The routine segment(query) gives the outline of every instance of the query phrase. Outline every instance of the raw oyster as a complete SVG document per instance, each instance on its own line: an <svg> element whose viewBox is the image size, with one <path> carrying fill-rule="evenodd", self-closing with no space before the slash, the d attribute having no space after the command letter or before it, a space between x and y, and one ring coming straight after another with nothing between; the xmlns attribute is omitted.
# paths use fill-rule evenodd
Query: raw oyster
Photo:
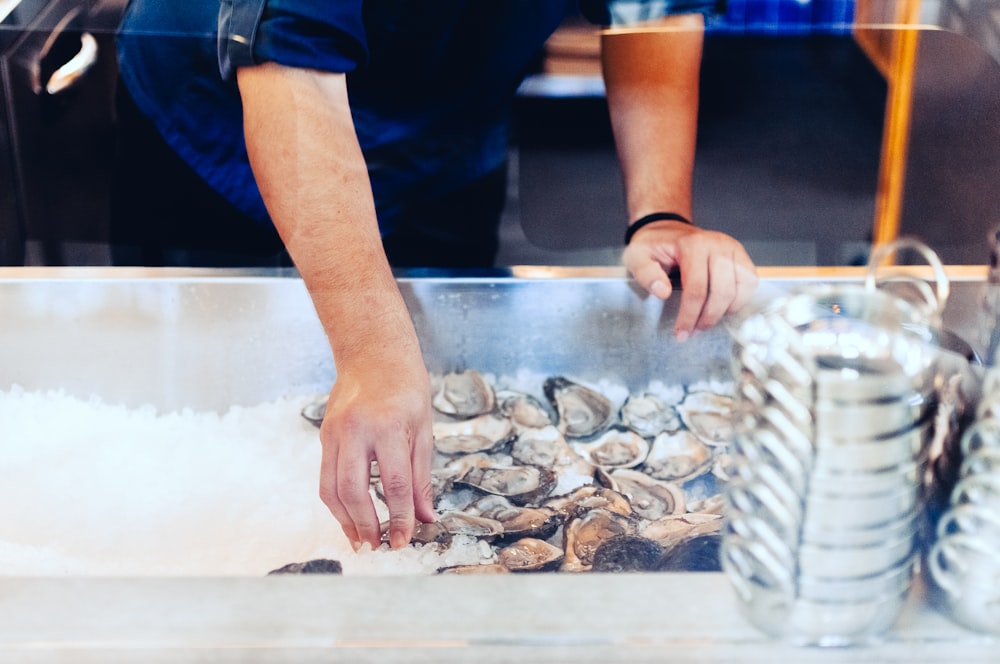
<svg viewBox="0 0 1000 664"><path fill-rule="evenodd" d="M733 417L733 401L732 397L708 391L696 391L688 394L676 408L684 425L691 431L709 445L724 445L730 443L734 438Z"/></svg>
<svg viewBox="0 0 1000 664"><path fill-rule="evenodd" d="M670 515L644 525L640 530L640 534L645 537L659 542L665 546L672 545L678 542L698 536L715 533L721 531L722 521L721 515L706 513L687 513Z"/></svg>
<svg viewBox="0 0 1000 664"><path fill-rule="evenodd" d="M482 497L471 504L466 511L471 514L481 516L498 521L503 526L503 539L507 540L528 537L546 539L552 536L563 522L563 517L559 512L547 507L527 507L514 505L507 498L497 495L490 495Z"/></svg>
<svg viewBox="0 0 1000 664"><path fill-rule="evenodd" d="M470 418L482 415L494 410L496 403L494 390L482 374L477 371L469 369L464 371L448 373L441 378L432 399L432 406L440 412L458 418Z"/></svg>
<svg viewBox="0 0 1000 664"><path fill-rule="evenodd" d="M575 518L583 515L592 510L603 509L627 516L631 514L633 510L630 502L625 496L614 490L594 484L579 487L569 494L549 499L544 505L558 511L567 518Z"/></svg>
<svg viewBox="0 0 1000 664"><path fill-rule="evenodd" d="M446 547L450 545L452 540L452 535L448 530L446 526L439 521L431 523L418 523L415 527L411 542L415 544L438 544ZM383 537L384 542L388 542L388 522L385 522L382 527Z"/></svg>
<svg viewBox="0 0 1000 664"><path fill-rule="evenodd" d="M329 559L315 559L304 562L288 564L280 568L268 572L268 575L301 574L342 574L342 567L340 561Z"/></svg>
<svg viewBox="0 0 1000 664"><path fill-rule="evenodd" d="M651 393L630 395L620 409L620 419L623 425L645 437L652 438L665 431L674 431L681 427L681 421L675 409L666 403L659 397Z"/></svg>
<svg viewBox="0 0 1000 664"><path fill-rule="evenodd" d="M503 533L503 526L496 520L463 512L452 511L439 514L436 522L452 536L463 535L480 539L491 540Z"/></svg>
<svg viewBox="0 0 1000 664"><path fill-rule="evenodd" d="M511 570L499 563L485 563L481 564L476 564L460 565L440 568L436 571L441 574L458 574L462 575L469 574L509 574Z"/></svg>
<svg viewBox="0 0 1000 664"><path fill-rule="evenodd" d="M435 449L440 453L448 455L470 454L480 452L490 452L495 448L501 446L504 441L497 441L478 434L456 434L439 437L435 437L434 442Z"/></svg>
<svg viewBox="0 0 1000 664"><path fill-rule="evenodd" d="M557 479L553 494L569 493L579 487L593 482L594 466L575 452L555 426L550 425L540 429L524 429L510 447L510 454L515 461L522 464L550 468L556 473Z"/></svg>
<svg viewBox="0 0 1000 664"><path fill-rule="evenodd" d="M433 423L432 430L435 441L442 439L450 439L465 436L473 436L485 439L493 442L489 449L498 448L514 439L516 434L510 421L506 418L491 414L486 414L469 419L454 421L438 421ZM456 447L448 442L447 447Z"/></svg>
<svg viewBox="0 0 1000 664"><path fill-rule="evenodd" d="M623 427L613 426L593 440L588 442L576 441L572 443L572 448L585 459L598 468L608 470L616 468L629 468L637 466L644 461L650 449L650 444L648 440L634 431Z"/></svg>
<svg viewBox="0 0 1000 664"><path fill-rule="evenodd" d="M535 466L474 466L456 483L466 484L487 493L504 496L516 504L523 505L539 501L551 492L556 480L555 473L548 469Z"/></svg>
<svg viewBox="0 0 1000 664"><path fill-rule="evenodd" d="M553 424L550 413L541 402L532 395L508 390L496 393L497 402L500 412L510 420L516 429L540 429Z"/></svg>
<svg viewBox="0 0 1000 664"><path fill-rule="evenodd" d="M677 543L666 549L656 568L657 571L696 571L717 572L722 571L720 552L721 536L717 534L709 534L696 536Z"/></svg>
<svg viewBox="0 0 1000 664"><path fill-rule="evenodd" d="M325 395L306 405L301 411L301 416L315 426L320 427L324 418L329 395Z"/></svg>
<svg viewBox="0 0 1000 664"><path fill-rule="evenodd" d="M665 432L656 436L643 465L643 471L656 478L682 483L707 472L713 465L713 451L700 437L685 429L672 433Z"/></svg>
<svg viewBox="0 0 1000 664"><path fill-rule="evenodd" d="M596 391L562 377L553 377L546 380L543 385L544 392L558 415L558 429L569 438L587 438L601 432L611 424L613 417L611 402L608 398Z"/></svg>
<svg viewBox="0 0 1000 664"><path fill-rule="evenodd" d="M634 513L649 521L654 521L669 515L683 513L687 510L685 494L678 485L656 479L643 472L625 469L620 469L604 475L604 481L614 490L627 497Z"/></svg>
<svg viewBox="0 0 1000 664"><path fill-rule="evenodd" d="M564 559L564 553L562 549L541 539L526 537L500 549L497 554L499 563L513 572L536 571L544 571L557 568Z"/></svg>
<svg viewBox="0 0 1000 664"><path fill-rule="evenodd" d="M594 509L568 522L563 529L565 557L561 569L565 571L588 571L593 563L594 554L603 542L617 536L632 534L635 527L633 520L621 514L604 509Z"/></svg>
<svg viewBox="0 0 1000 664"><path fill-rule="evenodd" d="M656 569L663 554L663 547L658 543L640 536L632 535L623 535L608 539L601 544L594 553L592 571L597 572L622 572L651 571Z"/></svg>

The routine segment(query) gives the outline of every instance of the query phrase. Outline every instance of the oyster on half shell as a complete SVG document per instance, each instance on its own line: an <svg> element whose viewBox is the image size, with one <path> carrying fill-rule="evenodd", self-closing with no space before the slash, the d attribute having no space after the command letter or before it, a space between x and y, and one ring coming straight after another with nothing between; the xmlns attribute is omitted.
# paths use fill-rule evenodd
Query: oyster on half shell
<svg viewBox="0 0 1000 664"><path fill-rule="evenodd" d="M729 444L734 439L733 414L733 398L728 396L709 391L696 391L688 394L680 404L676 407L682 421L687 428L709 445L719 446Z"/></svg>
<svg viewBox="0 0 1000 664"><path fill-rule="evenodd" d="M574 441L571 445L574 451L596 467L607 470L618 468L632 468L642 463L650 451L650 444L648 440L634 431L623 427L613 426L593 440L588 442Z"/></svg>
<svg viewBox="0 0 1000 664"><path fill-rule="evenodd" d="M452 372L444 375L440 379L432 399L432 406L440 412L458 418L470 418L485 414L493 410L496 404L494 389L480 372L470 369L459 372Z"/></svg>
<svg viewBox="0 0 1000 664"><path fill-rule="evenodd" d="M631 394L620 409L619 417L623 425L648 438L652 438L664 431L674 431L681 427L681 422L676 410L653 393Z"/></svg>
<svg viewBox="0 0 1000 664"><path fill-rule="evenodd" d="M633 534L635 523L630 517L603 509L594 509L568 522L564 527L564 545L565 555L561 569L565 571L588 571L592 566L595 553L604 542L614 537Z"/></svg>
<svg viewBox="0 0 1000 664"><path fill-rule="evenodd" d="M543 385L543 391L558 415L558 428L567 438L588 438L602 431L610 425L613 419L612 404L606 396L592 389L562 377L553 377L546 380Z"/></svg>
<svg viewBox="0 0 1000 664"><path fill-rule="evenodd" d="M564 553L562 549L541 539L529 537L524 537L500 549L497 554L498 562L512 572L543 571L557 568L564 559Z"/></svg>
<svg viewBox="0 0 1000 664"><path fill-rule="evenodd" d="M536 502L549 494L555 485L556 476L550 469L534 466L514 466L474 466L455 482L470 486L484 492L506 497L516 504L523 505Z"/></svg>
<svg viewBox="0 0 1000 664"><path fill-rule="evenodd" d="M548 410L538 399L529 394L508 390L504 390L496 393L497 404L501 413L510 419L515 429L537 429L546 427L553 424L551 416Z"/></svg>
<svg viewBox="0 0 1000 664"><path fill-rule="evenodd" d="M603 480L614 490L628 498L634 513L649 521L654 521L673 514L683 513L687 510L685 493L678 485L654 478L643 472L629 469L618 469L604 475Z"/></svg>
<svg viewBox="0 0 1000 664"><path fill-rule="evenodd" d="M553 509L546 507L529 507L515 505L503 496L491 494L478 499L467 508L465 512L497 521L503 526L503 539L508 540L529 537L546 539L555 534L564 519L563 515Z"/></svg>
<svg viewBox="0 0 1000 664"><path fill-rule="evenodd" d="M714 461L712 449L698 436L689 430L684 429L672 433L664 432L656 436L643 465L643 471L658 479L682 483L699 476L711 469Z"/></svg>

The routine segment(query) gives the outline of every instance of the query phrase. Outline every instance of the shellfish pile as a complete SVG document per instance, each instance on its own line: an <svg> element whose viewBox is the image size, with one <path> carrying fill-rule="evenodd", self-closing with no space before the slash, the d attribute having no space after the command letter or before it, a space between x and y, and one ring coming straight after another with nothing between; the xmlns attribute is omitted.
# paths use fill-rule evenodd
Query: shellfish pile
<svg viewBox="0 0 1000 664"><path fill-rule="evenodd" d="M491 554L483 564L444 568L445 573L481 573L556 570L572 572L718 568L717 547L729 445L732 437L731 398L721 390L682 390L675 402L651 392L629 394L619 407L597 389L560 375L545 379L537 395L498 387L479 371L466 370L433 377L435 458L432 472L438 520L417 526L412 545L446 547L459 537L488 544ZM374 494L382 497L376 466L372 478Z"/></svg>

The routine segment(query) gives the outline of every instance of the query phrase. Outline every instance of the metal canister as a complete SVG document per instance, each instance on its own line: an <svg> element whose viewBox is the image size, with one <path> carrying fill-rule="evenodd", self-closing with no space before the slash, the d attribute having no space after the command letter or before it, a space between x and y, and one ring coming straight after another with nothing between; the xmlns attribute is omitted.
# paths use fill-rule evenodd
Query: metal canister
<svg viewBox="0 0 1000 664"><path fill-rule="evenodd" d="M842 645L871 642L893 625L905 600L919 556L919 538L928 447L935 430L940 373L939 316L948 282L941 269L936 296L916 304L878 287L873 278L862 285L810 286L747 311L733 325L736 392L736 471L727 488L721 559L749 620L769 634L803 644Z"/></svg>

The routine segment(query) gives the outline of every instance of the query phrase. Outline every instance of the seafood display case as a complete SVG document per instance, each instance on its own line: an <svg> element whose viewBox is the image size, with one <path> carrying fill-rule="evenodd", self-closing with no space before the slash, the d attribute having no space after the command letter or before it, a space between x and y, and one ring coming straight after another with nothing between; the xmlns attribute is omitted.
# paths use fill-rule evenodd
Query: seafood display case
<svg viewBox="0 0 1000 664"><path fill-rule="evenodd" d="M283 407L279 426L289 428L262 445L285 450L264 471L276 476L296 464L318 473L316 432L299 411L327 391L336 374L328 345L302 282L293 271L0 268L0 454L15 461L3 471L0 556L8 561L0 575L0 657L5 661L196 661L208 654L216 661L307 661L319 657L360 661L505 661L526 656L549 662L772 660L782 656L804 661L987 661L995 655L990 639L955 625L919 579L897 623L879 642L867 647L838 650L803 649L766 637L745 620L723 573L697 571L459 575L414 573L415 567L365 567L365 560L387 561L388 551L350 552L342 575L267 575L268 571L313 549L291 547L265 555L266 546L316 527L320 538L337 536L316 495L313 475L304 493L317 521L292 516L296 506L269 494L271 512L241 532L234 507L280 489L227 470L228 460L201 448L166 485L128 483L143 472L142 445L154 445L164 419L175 437L191 437L184 420L235 419L265 403ZM664 303L649 297L618 268L516 268L495 277L399 274L399 283L418 331L428 370L436 377L473 368L499 388L515 387L544 400L554 385L581 384L604 390L617 409L630 395L660 391L723 393L732 380L733 343L724 324L679 343L672 333L679 297ZM101 503L100 492L110 495L105 520L126 519L149 494L161 494L172 507L190 497L179 520L190 520L186 542L169 542L177 515L143 514L144 524L88 528L63 560L34 561L51 553L50 542L31 540L89 501ZM75 448L69 456L52 450L47 427L63 418L84 429L78 406L113 409L133 424L127 464ZM951 294L944 312L944 326L979 350L978 319L985 268L950 266ZM861 282L862 270L762 268L761 297L818 282ZM232 458L257 454L242 428L225 450ZM183 557L184 565L158 569L150 551ZM38 448L26 456L45 490L36 490L18 446ZM167 442L168 459L203 440ZM88 554L96 561L123 560L89 569L78 564ZM215 502L231 509L205 516ZM116 540L94 545L108 531ZM232 545L213 559L213 548Z"/></svg>

